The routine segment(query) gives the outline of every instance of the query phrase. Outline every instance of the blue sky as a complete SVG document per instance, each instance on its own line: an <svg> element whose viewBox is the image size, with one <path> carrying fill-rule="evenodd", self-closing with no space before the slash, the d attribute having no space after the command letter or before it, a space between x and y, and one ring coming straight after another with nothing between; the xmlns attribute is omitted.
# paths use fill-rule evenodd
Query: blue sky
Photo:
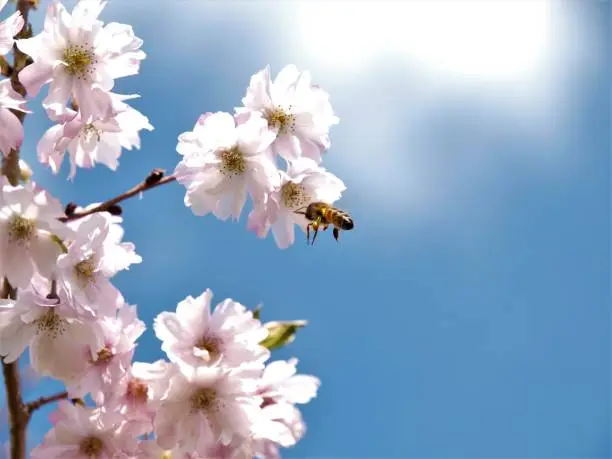
<svg viewBox="0 0 612 459"><path fill-rule="evenodd" d="M238 2L111 0L102 19L132 24L147 53L140 75L118 81L117 92L141 94L133 105L147 115L156 130L143 133L141 151L124 152L116 174L103 167L78 171L74 184L67 181L67 167L57 176L35 163L35 144L50 124L36 104L29 104L37 113L27 118L24 155L33 165L36 179L64 202L95 203L128 189L156 167L172 170L179 158L175 151L177 134L191 129L201 112L233 110L240 102L251 75L269 63L274 74L289 62L312 72L315 81L328 91L341 123L331 130L332 147L323 164L344 180L348 188L339 205L354 215L356 230L344 234L339 246L325 233L312 248L300 239L287 251L277 249L272 238L260 240L246 230L245 216L238 224L195 217L183 204L183 188L173 183L124 204L126 240L134 242L144 262L117 277L115 282L149 328L139 342L137 360L152 361L163 356L150 326L160 310L174 310L177 301L211 287L217 301L229 296L251 307L263 301L263 320L309 319L310 324L277 358L299 357L299 370L322 378L320 396L303 409L309 430L299 446L285 452L285 457L606 457L610 455L610 165L610 6L607 1L475 1ZM29 442L37 444L48 427L49 408L37 413L31 424ZM59 390L59 384L47 380L26 390L28 399ZM34 25L41 25L43 7L33 15ZM8 428L3 424L0 439L5 442Z"/></svg>

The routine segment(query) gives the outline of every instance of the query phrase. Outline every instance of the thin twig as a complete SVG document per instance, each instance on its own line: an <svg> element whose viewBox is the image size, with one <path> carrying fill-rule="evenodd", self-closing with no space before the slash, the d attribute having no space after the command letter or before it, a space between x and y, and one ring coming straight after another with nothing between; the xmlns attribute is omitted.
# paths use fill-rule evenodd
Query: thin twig
<svg viewBox="0 0 612 459"><path fill-rule="evenodd" d="M102 203L90 209L80 212L72 212L65 217L58 218L60 221L65 222L76 220L83 217L99 212L109 211L110 208L115 207L119 203L140 193L159 186L175 181L176 177L173 175L163 177L163 172L159 169L155 169L146 179L131 189L116 197Z"/></svg>
<svg viewBox="0 0 612 459"><path fill-rule="evenodd" d="M0 72L3 76L8 77L10 77L13 71L12 67L9 63L4 56L0 56Z"/></svg>
<svg viewBox="0 0 612 459"><path fill-rule="evenodd" d="M41 397L35 401L29 402L25 406L26 411L29 417L32 413L36 410L47 404L51 403L68 398L68 393L65 391L51 396Z"/></svg>
<svg viewBox="0 0 612 459"><path fill-rule="evenodd" d="M17 361L10 363L6 363L3 359L2 363L9 417L10 429L11 459L24 459L25 455L27 415L21 396L20 383L20 375ZM12 288L7 279L4 277L2 288L2 298L9 299L7 298L16 299L16 290Z"/></svg>

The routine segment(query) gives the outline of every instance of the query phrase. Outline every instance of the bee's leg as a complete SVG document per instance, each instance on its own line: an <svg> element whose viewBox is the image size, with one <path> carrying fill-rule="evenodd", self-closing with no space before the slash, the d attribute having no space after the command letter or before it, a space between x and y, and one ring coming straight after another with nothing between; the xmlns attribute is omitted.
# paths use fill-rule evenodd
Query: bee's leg
<svg viewBox="0 0 612 459"><path fill-rule="evenodd" d="M339 229L336 227L334 227L333 231L333 235L337 242L339 242Z"/></svg>
<svg viewBox="0 0 612 459"><path fill-rule="evenodd" d="M327 224L326 223L323 227L323 230L326 231L327 230L329 225Z"/></svg>
<svg viewBox="0 0 612 459"><path fill-rule="evenodd" d="M309 222L306 227L307 237L307 245L309 245L310 241L310 228L311 224Z"/></svg>
<svg viewBox="0 0 612 459"><path fill-rule="evenodd" d="M320 218L317 218L312 224L313 229L314 231L313 238L311 244L313 246L318 233L320 221Z"/></svg>

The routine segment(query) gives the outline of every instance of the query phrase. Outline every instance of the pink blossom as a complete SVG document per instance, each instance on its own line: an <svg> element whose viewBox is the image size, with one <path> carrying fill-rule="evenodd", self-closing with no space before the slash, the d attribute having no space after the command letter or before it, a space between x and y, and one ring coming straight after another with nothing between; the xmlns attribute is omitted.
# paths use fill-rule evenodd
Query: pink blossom
<svg viewBox="0 0 612 459"><path fill-rule="evenodd" d="M55 293L49 294L51 287L50 282L36 274L29 289L19 291L18 300L3 300L0 309L0 354L6 356L6 362L15 361L29 345L31 367L41 376L51 376L63 380L69 380L84 370L80 357L85 349L99 347L102 343L102 333L93 318L80 314L75 310L69 292L58 286Z"/></svg>
<svg viewBox="0 0 612 459"><path fill-rule="evenodd" d="M135 74L138 70L138 62L145 58L144 52L139 51L142 41L134 36L130 27L119 24L109 24L105 27L97 18L106 3L99 0L80 0L70 14L63 5L56 0L48 6L43 31L31 38L16 40L16 47L33 58L33 64L29 65L19 73L19 78L30 96L35 97L45 83L51 83L48 95L42 104L57 115L65 113L67 100L72 96L78 101L82 118L88 122L92 119L104 119L112 113L112 100L109 92L113 87L115 78Z"/></svg>
<svg viewBox="0 0 612 459"><path fill-rule="evenodd" d="M278 446L289 447L295 445L304 435L306 428L300 412L294 405L307 403L316 396L317 391L320 386L320 380L313 376L296 374L297 359L291 359L287 361L275 361L267 365L261 377L257 393L263 397L262 409L264 419L255 427L253 448L263 457L273 459L279 458Z"/></svg>
<svg viewBox="0 0 612 459"><path fill-rule="evenodd" d="M106 212L92 214L88 216L68 222L67 226L85 239L89 238L91 234L99 231L105 233L105 238L100 250L102 251L99 256L100 264L99 268L106 277L112 277L120 271L125 270L129 270L132 264L138 264L142 262L142 257L136 253L134 244L130 242L122 242L124 231L121 225L123 220L120 216L112 215ZM93 203L83 208L76 208L79 212L88 210L100 203Z"/></svg>
<svg viewBox="0 0 612 459"><path fill-rule="evenodd" d="M12 87L10 79L5 79L0 82L0 150L6 157L12 149L20 147L23 140L24 133L22 124L10 109L17 110L26 113L31 113L23 107L26 102L20 94L15 91Z"/></svg>
<svg viewBox="0 0 612 459"><path fill-rule="evenodd" d="M235 108L240 120L246 120L255 113L259 113L267 120L268 128L276 137L270 148L273 152L288 160L294 160L302 156L308 157L320 164L322 152L330 147L329 128L340 121L334 114L329 99L329 95L319 87L312 84L310 73L298 71L295 65L287 65L278 74L273 83L271 79L269 65L252 76L245 97L241 100L245 107Z"/></svg>
<svg viewBox="0 0 612 459"><path fill-rule="evenodd" d="M81 114L66 108L66 116L56 117L60 122L47 130L38 143L37 147L38 157L41 163L49 165L54 173L58 173L66 151L69 155L71 166L69 179L73 179L76 173L77 167L84 168L92 168L98 163L102 163L112 170L116 170L119 164L118 160L121 155L122 148L129 150L133 148L140 149L139 131L143 129L153 130L153 126L149 122L147 117L122 101L136 96L123 96L115 94L110 94L113 98L113 114L105 119L100 119L87 122Z"/></svg>
<svg viewBox="0 0 612 459"><path fill-rule="evenodd" d="M3 205L0 209L0 276L6 276L11 284L16 287L23 288L27 287L34 273L38 271L45 276L49 276L55 268L56 261L62 250L55 237L64 238L70 237L72 233L67 226L56 219L64 213L60 203L46 192L36 187L35 183L30 181L24 185L13 187L5 184L3 191Z"/></svg>
<svg viewBox="0 0 612 459"><path fill-rule="evenodd" d="M218 219L225 220L229 218L238 219L246 202L248 192L255 200L272 190L277 182L278 176L275 164L271 161L267 150L275 135L267 131L267 122L260 116L253 116L247 123L236 126L234 119L230 114L219 112L201 116L193 131L180 135L177 151L184 156L177 166L175 172L178 181L187 189L185 203L197 215L206 215L212 212Z"/></svg>
<svg viewBox="0 0 612 459"><path fill-rule="evenodd" d="M269 356L269 351L259 344L269 333L259 320L253 318L253 314L242 305L230 299L225 300L217 305L212 313L210 309L213 292L208 289L197 298L189 296L177 305L176 313L162 312L156 318L154 324L155 333L162 342L162 349L171 361L196 366L221 364L226 367L233 368L246 364L259 364L263 369L263 363Z"/></svg>
<svg viewBox="0 0 612 459"><path fill-rule="evenodd" d="M118 310L116 317L105 317L100 320L100 324L104 340L103 346L90 349L89 355L84 354L82 358L84 362L84 369L82 373L67 384L68 393L74 397L82 397L91 392L93 400L108 396L116 389L115 384L126 376L131 366L131 362L138 337L143 333L146 327L143 322L138 319L136 313L136 306L125 305Z"/></svg>
<svg viewBox="0 0 612 459"><path fill-rule="evenodd" d="M97 401L99 405L104 405L108 409L122 413L127 420L133 420L147 423L149 432L153 430L152 419L169 387L169 379L172 373L172 365L164 360L159 360L153 363L134 362L125 376L113 382L114 389L107 394L101 393Z"/></svg>
<svg viewBox="0 0 612 459"><path fill-rule="evenodd" d="M6 19L0 22L0 55L5 55L12 50L14 42L14 38L21 30L24 24L24 20L23 17L19 11L16 11ZM3 10L9 0L0 0L0 10Z"/></svg>
<svg viewBox="0 0 612 459"><path fill-rule="evenodd" d="M301 413L295 406L288 404L274 404L263 407L263 413L267 420L265 423L262 423L255 428L256 432L252 441L252 448L255 455L260 458L265 459L281 459L280 447L288 448L294 446L306 434L306 425L303 420ZM262 434L257 433L258 427L262 429Z"/></svg>
<svg viewBox="0 0 612 459"><path fill-rule="evenodd" d="M138 459L253 459L253 452L250 440L240 443L225 445L221 443L217 443L204 448L205 452L201 454L195 451L185 451L178 447L170 450L166 450L162 448L153 440L141 442Z"/></svg>
<svg viewBox="0 0 612 459"><path fill-rule="evenodd" d="M115 263L113 255L120 261L120 257L127 258L126 262L140 262L140 257L124 250L114 250L119 243L123 231L118 224L114 224L106 217L99 213L84 218L77 224L71 225L75 230L75 240L66 243L68 251L58 256L57 267L58 279L74 296L79 306L94 313L99 313L103 315L114 315L117 307L121 305L122 299L120 292L110 283L110 277L116 274L115 266L109 267L109 262ZM122 232L118 236L117 228Z"/></svg>
<svg viewBox="0 0 612 459"><path fill-rule="evenodd" d="M268 364L264 370L260 380L258 393L264 398L264 403L280 403L303 404L307 403L315 397L320 386L320 380L314 376L308 375L296 374L298 359L294 358L285 361L275 361Z"/></svg>
<svg viewBox="0 0 612 459"><path fill-rule="evenodd" d="M129 458L137 449L137 434L134 430L134 426L125 422L120 414L111 412L98 408L94 409L83 407L77 404L73 405L64 400L59 402L58 409L61 413L53 428L47 433L42 443L32 450L30 457L34 459L72 458L77 459L110 459Z"/></svg>
<svg viewBox="0 0 612 459"><path fill-rule="evenodd" d="M229 444L234 441L248 439L253 425L261 415L260 407L262 398L254 394L256 380L251 378L251 374L223 370L219 367L190 367L178 364L177 370L171 378L169 394L162 400L161 406L156 414L154 423L156 437L159 445L165 449L179 448L184 451L194 451L203 456L210 447L218 442Z"/></svg>

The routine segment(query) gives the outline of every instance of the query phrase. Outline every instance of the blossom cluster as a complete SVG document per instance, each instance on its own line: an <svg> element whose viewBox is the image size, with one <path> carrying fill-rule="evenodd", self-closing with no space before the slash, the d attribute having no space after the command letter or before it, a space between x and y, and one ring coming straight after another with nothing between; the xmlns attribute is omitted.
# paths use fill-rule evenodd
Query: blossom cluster
<svg viewBox="0 0 612 459"><path fill-rule="evenodd" d="M81 399L89 395L96 405L89 407L62 401L53 417L54 427L30 456L34 459L61 457L88 458L159 458L171 450L173 458L279 457L279 447L293 446L305 433L305 425L296 404L306 403L316 395L320 381L316 377L295 374L297 360L267 362L271 352L261 344L268 337L268 329L244 306L230 299L224 300L211 310L212 291L208 290L196 298L188 297L177 305L176 313L162 312L155 319L154 330L168 359L151 363L133 362L137 340L145 330L145 325L137 316L136 306L128 304L111 280L118 272L142 261L133 244L123 241L122 218L105 213L94 213L73 221L61 222L62 208L59 202L31 181L18 186L4 185L0 197L0 275L19 291L17 299L0 299L0 351L5 363L15 362L28 348L32 367L39 375L55 378L64 383L69 397ZM143 439L153 433L155 439Z"/></svg>
<svg viewBox="0 0 612 459"><path fill-rule="evenodd" d="M147 327L112 281L114 276L143 261L132 243L123 241L122 217L94 204L68 212L57 199L30 179L15 185L0 176L0 278L5 292L18 292L0 300L0 355L6 365L17 361L27 349L36 374L57 379L65 384L68 400L61 400L51 418L53 427L29 456L34 459L68 457L78 458L173 459L279 457L279 448L296 445L307 429L297 406L315 398L321 381L314 376L296 374L297 359L273 362L266 342L271 332L252 310L229 298L212 307L212 291L179 302L174 312L161 312L152 324L166 358L152 363L133 361L137 341ZM241 106L233 114L221 112L202 114L192 131L179 135L177 149L181 157L175 171L176 180L186 188L185 203L197 215L212 214L223 220L239 218L249 196L252 202L247 226L263 238L271 231L279 248L287 248L295 241L294 225L304 228L307 222L295 211L315 201L335 202L346 188L341 180L321 166L323 155L330 146L329 128L338 122L325 91L312 83L309 73L288 64L272 82L268 66L253 76ZM36 96L46 84L50 86L41 106L54 124L37 143L38 160L57 174L68 152L71 180L79 168L89 168L100 162L115 171L122 149L140 148L139 131L153 129L148 119L125 102L138 96L113 93L114 79L137 74L145 54L130 25L102 22L98 18L106 3L100 0L80 0L70 13L56 0L47 7L43 29L39 34L14 39L25 23L18 11L0 24L0 54L7 54L14 46L31 61L16 75L30 97ZM11 109L25 111L25 100L7 79L0 82L0 150L5 157L23 142L23 127ZM92 406L84 405L84 398L91 398Z"/></svg>
<svg viewBox="0 0 612 459"><path fill-rule="evenodd" d="M269 66L252 76L241 107L236 108L234 115L225 112L207 113L199 118L193 130L180 135L177 150L182 157L175 171L177 179L186 189L185 203L197 215L212 214L222 220L239 219L249 195L252 202L252 209L248 217L248 227L260 237L265 237L271 229L278 248L285 249L295 242L295 224L305 230L307 223L303 215L294 212L313 202L320 201L331 204L338 200L346 187L340 179L321 166L323 155L330 146L329 128L340 121L333 113L328 94L312 82L309 72L301 72L293 65L288 65L281 70L272 82Z"/></svg>

